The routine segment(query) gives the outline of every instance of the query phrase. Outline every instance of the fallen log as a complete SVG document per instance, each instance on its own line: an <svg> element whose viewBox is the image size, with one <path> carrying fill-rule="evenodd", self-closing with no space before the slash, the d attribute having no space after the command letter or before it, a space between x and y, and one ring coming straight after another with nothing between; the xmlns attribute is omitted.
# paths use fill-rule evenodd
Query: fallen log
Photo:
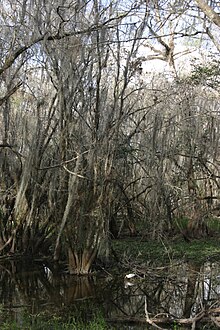
<svg viewBox="0 0 220 330"><path fill-rule="evenodd" d="M205 315L205 311L204 314L202 314L196 317L192 318L181 318L181 319L170 317L152 318L150 319L151 323L147 322L146 318L142 317L118 317L106 319L107 322L112 323L120 323L139 324L150 324L155 323L153 324L164 326L177 324L179 325L183 325L191 327L193 323L208 324L212 323L211 322L215 323L215 325L219 324L220 326L220 316Z"/></svg>

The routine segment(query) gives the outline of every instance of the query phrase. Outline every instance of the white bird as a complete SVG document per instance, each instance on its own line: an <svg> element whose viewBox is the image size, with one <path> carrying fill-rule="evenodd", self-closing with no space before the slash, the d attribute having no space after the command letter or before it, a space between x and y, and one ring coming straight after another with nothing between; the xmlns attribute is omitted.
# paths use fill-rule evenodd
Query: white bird
<svg viewBox="0 0 220 330"><path fill-rule="evenodd" d="M130 274L126 274L125 277L126 279L130 279L136 277L136 274L132 273Z"/></svg>

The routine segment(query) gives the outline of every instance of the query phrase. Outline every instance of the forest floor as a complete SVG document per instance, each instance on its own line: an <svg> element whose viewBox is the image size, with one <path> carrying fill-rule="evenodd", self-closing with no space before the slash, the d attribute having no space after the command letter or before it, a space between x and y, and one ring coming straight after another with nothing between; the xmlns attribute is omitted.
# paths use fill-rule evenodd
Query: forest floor
<svg viewBox="0 0 220 330"><path fill-rule="evenodd" d="M208 221L207 226L208 236L198 239L192 239L186 240L182 233L186 231L188 224L188 218L182 218L176 220L174 228L174 236L162 237L156 240L152 240L149 235L133 237L125 236L124 238L112 240L112 251L115 256L125 268L130 264L135 266L145 264L155 266L168 265L174 262L174 263L178 261L189 262L201 264L209 261L213 262L216 261L220 261L220 220L217 218L212 218ZM143 234L146 231L142 228L138 231Z"/></svg>
<svg viewBox="0 0 220 330"><path fill-rule="evenodd" d="M172 240L162 239L156 241L137 239L139 238L127 238L114 240L112 243L113 250L116 256L125 266L130 264L134 265L149 264L153 266L169 264L178 261L187 261L201 264L207 261L220 261L220 237L209 237L207 238L197 239L187 242L183 239Z"/></svg>

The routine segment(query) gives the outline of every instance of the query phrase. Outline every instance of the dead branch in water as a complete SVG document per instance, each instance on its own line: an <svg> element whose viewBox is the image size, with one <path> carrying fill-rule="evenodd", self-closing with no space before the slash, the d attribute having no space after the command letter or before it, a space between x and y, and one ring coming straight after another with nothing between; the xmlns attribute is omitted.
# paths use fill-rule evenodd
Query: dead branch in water
<svg viewBox="0 0 220 330"><path fill-rule="evenodd" d="M167 314L166 316L162 317L155 317L157 316L150 317L149 313L147 313L145 318L143 317L137 318L139 317L123 317L106 320L109 322L114 323L123 323L125 322L133 324L146 324L146 323L150 325L156 329L163 329L162 326L165 326L174 324L183 325L187 327L191 327L191 329L195 329L198 324L208 324L213 323L217 326L220 327L220 308L214 308L216 309L204 310L201 311L192 318L175 318L172 316Z"/></svg>

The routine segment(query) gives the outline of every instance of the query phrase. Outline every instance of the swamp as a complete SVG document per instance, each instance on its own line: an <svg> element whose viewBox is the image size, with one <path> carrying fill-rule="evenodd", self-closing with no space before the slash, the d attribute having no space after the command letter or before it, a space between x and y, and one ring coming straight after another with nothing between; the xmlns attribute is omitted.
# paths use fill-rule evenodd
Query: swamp
<svg viewBox="0 0 220 330"><path fill-rule="evenodd" d="M129 238L128 240L119 241L114 245L115 253L120 254L121 262L107 267L97 263L89 276L68 275L63 266L58 269L51 260L29 260L17 259L16 261L9 257L0 263L0 323L1 329L72 329L81 330L124 329L138 330L151 329L218 329L220 322L220 244L215 240L194 242L187 250L187 245L184 241L173 244L164 248L165 244L158 243L153 245L146 242L139 242L138 247L134 248L134 242ZM197 259L198 249L201 253ZM125 252L121 254L122 248ZM136 275L129 278L131 274Z"/></svg>
<svg viewBox="0 0 220 330"><path fill-rule="evenodd" d="M220 11L219 0L123 0L1 0L0 9L0 324L0 329L92 329L215 329L220 327L220 275L219 271L220 253L220 115Z"/></svg>

